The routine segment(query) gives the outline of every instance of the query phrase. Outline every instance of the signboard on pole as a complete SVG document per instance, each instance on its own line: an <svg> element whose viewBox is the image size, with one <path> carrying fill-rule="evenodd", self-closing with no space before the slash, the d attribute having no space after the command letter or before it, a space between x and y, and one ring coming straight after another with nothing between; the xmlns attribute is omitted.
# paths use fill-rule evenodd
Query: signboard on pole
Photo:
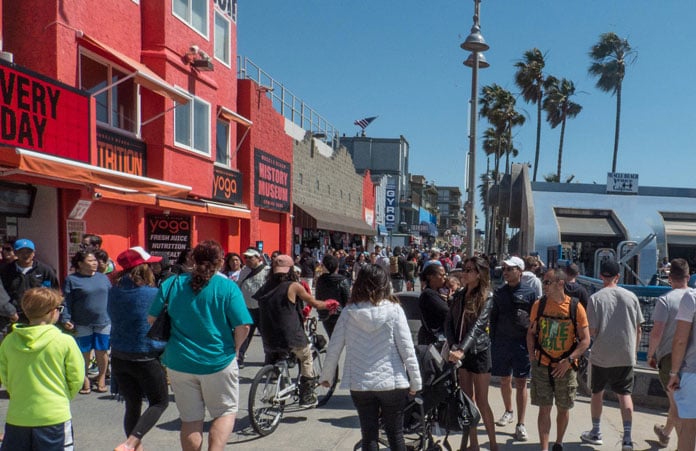
<svg viewBox="0 0 696 451"><path fill-rule="evenodd" d="M396 224L396 186L392 184L388 184L386 189L385 206L385 227L388 231L392 231Z"/></svg>

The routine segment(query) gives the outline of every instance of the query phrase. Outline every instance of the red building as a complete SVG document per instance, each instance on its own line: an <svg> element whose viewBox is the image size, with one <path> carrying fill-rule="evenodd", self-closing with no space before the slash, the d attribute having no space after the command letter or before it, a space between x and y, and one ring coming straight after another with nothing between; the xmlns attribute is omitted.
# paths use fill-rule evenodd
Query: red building
<svg viewBox="0 0 696 451"><path fill-rule="evenodd" d="M216 239L232 252L263 241L266 252L277 248L284 252L291 251L290 225L292 142L284 133L283 119L251 81L236 81L236 0L111 1L88 7L82 0L0 0L2 51L12 53L15 62L0 64L0 182L22 205L0 199L0 238L28 237L36 242L39 258L67 272L69 255L76 250L83 231L103 236L105 249L113 256L129 246L141 245L156 253L174 255L204 239Z"/></svg>

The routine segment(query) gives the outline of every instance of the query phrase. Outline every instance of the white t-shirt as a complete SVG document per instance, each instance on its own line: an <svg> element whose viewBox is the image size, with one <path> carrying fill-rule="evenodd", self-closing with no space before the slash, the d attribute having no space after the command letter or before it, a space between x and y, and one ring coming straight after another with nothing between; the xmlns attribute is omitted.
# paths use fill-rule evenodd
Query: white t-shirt
<svg viewBox="0 0 696 451"><path fill-rule="evenodd" d="M690 336L687 345L686 352L682 366L680 371L691 373L696 373L696 323L695 319L696 315L696 290L689 290L683 297L680 303L678 312L676 316L676 320L691 323L692 326Z"/></svg>

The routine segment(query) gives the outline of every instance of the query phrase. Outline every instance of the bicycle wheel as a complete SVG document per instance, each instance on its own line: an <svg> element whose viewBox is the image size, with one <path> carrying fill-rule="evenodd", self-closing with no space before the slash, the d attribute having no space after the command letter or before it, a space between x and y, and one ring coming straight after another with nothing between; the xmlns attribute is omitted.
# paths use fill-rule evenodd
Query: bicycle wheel
<svg viewBox="0 0 696 451"><path fill-rule="evenodd" d="M249 416L252 427L259 435L266 436L274 432L278 426L283 414L284 406L284 402L277 399L280 383L280 370L273 365L267 365L259 370L254 379L250 388L248 406Z"/></svg>
<svg viewBox="0 0 696 451"><path fill-rule="evenodd" d="M320 385L316 386L315 392L318 400L317 407L321 407L327 403L333 394L337 385L339 372L337 366L333 381L331 386L327 388ZM326 354L326 350L320 351L314 349L312 354L313 360L313 368L315 377L317 378L321 375Z"/></svg>

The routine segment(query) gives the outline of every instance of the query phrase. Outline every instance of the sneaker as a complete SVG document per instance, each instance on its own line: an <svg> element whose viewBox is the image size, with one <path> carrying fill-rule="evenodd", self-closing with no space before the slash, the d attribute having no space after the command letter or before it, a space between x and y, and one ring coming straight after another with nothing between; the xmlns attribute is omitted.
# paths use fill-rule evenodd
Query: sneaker
<svg viewBox="0 0 696 451"><path fill-rule="evenodd" d="M97 363L92 363L87 372L89 376L90 375L97 375L99 374L99 370L97 365L95 364Z"/></svg>
<svg viewBox="0 0 696 451"><path fill-rule="evenodd" d="M317 406L318 402L317 398L315 394L311 394L311 395L306 398L308 399L302 400L300 401L299 406L301 408L312 408Z"/></svg>
<svg viewBox="0 0 696 451"><path fill-rule="evenodd" d="M581 437L582 442L589 443L595 445L603 445L603 442L601 433L594 433L591 431L586 431L581 434L580 439Z"/></svg>
<svg viewBox="0 0 696 451"><path fill-rule="evenodd" d="M554 443L553 448L552 446L552 451L563 451L563 445L558 443Z"/></svg>
<svg viewBox="0 0 696 451"><path fill-rule="evenodd" d="M520 423L516 426L514 438L519 441L527 441L528 439L527 432L525 426L525 425Z"/></svg>
<svg viewBox="0 0 696 451"><path fill-rule="evenodd" d="M662 425L655 424L653 429L658 439L658 444L659 442L660 447L665 447L669 446L670 436L664 433L664 426Z"/></svg>
<svg viewBox="0 0 696 451"><path fill-rule="evenodd" d="M623 441L622 444L621 451L633 451L633 442L629 441Z"/></svg>
<svg viewBox="0 0 696 451"><path fill-rule="evenodd" d="M507 410L495 424L498 426L505 426L513 422L513 412L509 412Z"/></svg>

